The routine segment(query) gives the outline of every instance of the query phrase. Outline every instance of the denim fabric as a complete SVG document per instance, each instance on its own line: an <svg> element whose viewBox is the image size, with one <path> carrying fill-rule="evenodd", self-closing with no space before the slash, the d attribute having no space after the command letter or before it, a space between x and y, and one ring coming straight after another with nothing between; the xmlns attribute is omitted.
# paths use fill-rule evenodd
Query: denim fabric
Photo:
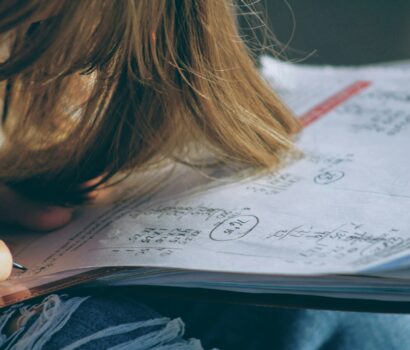
<svg viewBox="0 0 410 350"><path fill-rule="evenodd" d="M101 297L74 297L51 295L41 301L33 304L29 303L14 306L4 311L0 316L0 348L21 350L26 349L61 349L65 350L80 349L104 349L121 350L125 349L146 350L150 349L161 350L198 350L203 349L199 341L194 339L186 340L182 338L184 331L184 325L180 318L171 319L163 317L146 307L130 299L113 299ZM18 320L17 331L8 330L11 320Z"/></svg>
<svg viewBox="0 0 410 350"><path fill-rule="evenodd" d="M254 350L327 350L410 350L410 315L312 310L276 308L239 304L231 304L206 301L176 299L172 300L162 298L144 297L142 301L159 312L170 317L181 317L186 324L186 336L201 339L202 345L207 349L214 347L224 350L235 350L239 349Z"/></svg>
<svg viewBox="0 0 410 350"><path fill-rule="evenodd" d="M77 296L51 295L38 302L20 304L0 312L0 349L65 349L112 349L116 350L135 349L170 350L203 349L200 341L193 338L186 341L183 337L185 329L179 315L187 322L187 336L200 338L206 349L237 350L345 350L359 349L363 350L410 349L410 315L398 315L266 308L243 305L231 305L187 300L177 301L147 299L143 300L171 318L161 316L148 307L130 298L95 296ZM15 331L9 329L11 320L19 320Z"/></svg>

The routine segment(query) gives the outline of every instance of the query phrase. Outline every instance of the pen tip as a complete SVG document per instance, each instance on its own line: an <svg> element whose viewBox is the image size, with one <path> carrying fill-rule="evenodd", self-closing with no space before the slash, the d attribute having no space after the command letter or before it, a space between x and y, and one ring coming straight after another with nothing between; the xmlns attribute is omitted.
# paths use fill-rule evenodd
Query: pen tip
<svg viewBox="0 0 410 350"><path fill-rule="evenodd" d="M18 263L14 262L13 263L13 267L19 269L23 271L26 271L27 269L26 267Z"/></svg>

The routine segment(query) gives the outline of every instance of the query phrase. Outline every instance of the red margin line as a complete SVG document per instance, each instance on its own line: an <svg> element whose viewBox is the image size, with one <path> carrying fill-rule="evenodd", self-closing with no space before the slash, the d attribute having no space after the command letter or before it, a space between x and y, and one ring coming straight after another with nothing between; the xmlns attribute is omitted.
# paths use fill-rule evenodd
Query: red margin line
<svg viewBox="0 0 410 350"><path fill-rule="evenodd" d="M351 85L334 95L330 97L301 116L299 119L303 127L305 127L311 124L321 118L327 113L346 101L347 100L357 94L371 85L371 81L357 81Z"/></svg>

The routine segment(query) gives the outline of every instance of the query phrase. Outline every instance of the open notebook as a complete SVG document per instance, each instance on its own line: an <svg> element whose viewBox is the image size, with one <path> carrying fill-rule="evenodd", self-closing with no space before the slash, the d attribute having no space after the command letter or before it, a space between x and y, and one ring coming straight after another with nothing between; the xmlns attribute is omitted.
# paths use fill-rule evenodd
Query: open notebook
<svg viewBox="0 0 410 350"><path fill-rule="evenodd" d="M201 190L193 190L203 179L189 171L175 176L163 190L150 199L129 196L111 206L85 209L68 227L49 234L24 233L20 235L8 232L3 238L11 245L16 260L30 268L27 272L15 272L10 280L0 285L3 306L70 285L91 280L110 285L156 285L203 288L255 293L281 293L388 300L410 300L410 164L408 156L410 142L410 71L407 66L348 68L332 68L296 66L266 57L262 60L262 73L300 118L305 127L296 142L305 155L276 172L239 181L200 186Z"/></svg>

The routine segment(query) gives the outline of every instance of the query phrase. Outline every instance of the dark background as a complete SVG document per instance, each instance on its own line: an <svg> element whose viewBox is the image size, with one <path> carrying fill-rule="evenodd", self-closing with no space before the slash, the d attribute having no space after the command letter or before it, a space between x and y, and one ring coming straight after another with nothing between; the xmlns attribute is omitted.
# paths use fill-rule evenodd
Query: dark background
<svg viewBox="0 0 410 350"><path fill-rule="evenodd" d="M290 59L302 60L302 63L334 64L339 65L354 65L404 59L410 58L410 0L262 0L255 6L260 10L265 8L267 15L268 25L282 44L289 42L289 47L285 51L285 56ZM243 17L240 21L242 26L246 28Z"/></svg>

